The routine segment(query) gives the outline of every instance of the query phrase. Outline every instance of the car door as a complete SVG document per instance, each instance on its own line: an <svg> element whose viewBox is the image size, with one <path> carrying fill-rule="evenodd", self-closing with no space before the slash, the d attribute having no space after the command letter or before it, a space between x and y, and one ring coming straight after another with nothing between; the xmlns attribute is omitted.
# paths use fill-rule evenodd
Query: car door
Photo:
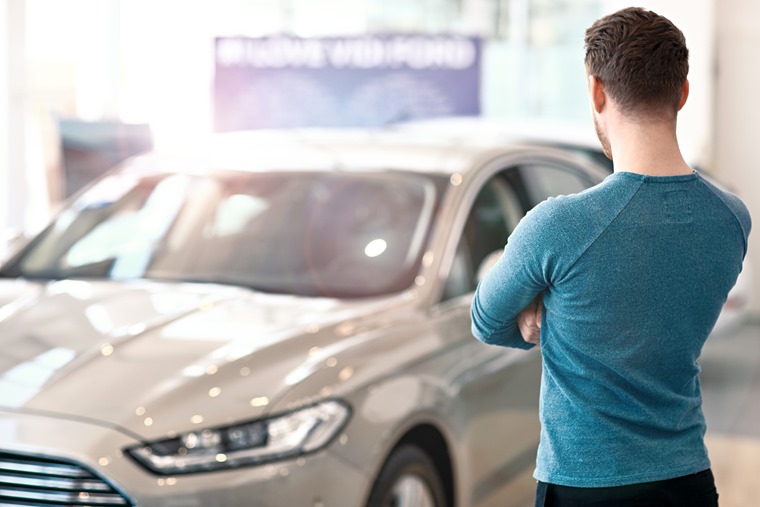
<svg viewBox="0 0 760 507"><path fill-rule="evenodd" d="M530 504L535 488L535 482L532 478L539 435L538 405L541 370L540 352L537 348L527 351L484 345L471 335L469 311L481 264L492 252L502 250L510 233L527 211L548 197L582 191L600 180L567 163L557 160L529 159L522 163L512 163L497 171L475 190L476 196L468 209L461 211L467 215L456 239L453 259L446 272L442 290L435 306L438 331L462 339L458 352L460 360L453 383L458 393L457 415L467 421L461 428L464 453L461 469L471 487L467 493L467 505L480 507L495 506L524 506Z"/></svg>
<svg viewBox="0 0 760 507"><path fill-rule="evenodd" d="M435 325L439 333L447 335L447 341L456 343L457 362L450 378L452 390L458 394L450 420L462 421L459 437L464 451L459 472L469 489L461 494L466 496L465 505L477 506L498 505L504 507L520 505L533 491L535 482L531 479L539 433L538 395L541 370L540 355L535 351L525 351L489 346L478 341L471 335L469 312L480 265L492 252L502 250L508 237L525 212L525 207L507 176L520 170L518 166L509 166L498 171L477 189L471 189L475 196L470 206L460 211L465 217L449 244L454 250L452 261L445 271L441 292L434 306Z"/></svg>

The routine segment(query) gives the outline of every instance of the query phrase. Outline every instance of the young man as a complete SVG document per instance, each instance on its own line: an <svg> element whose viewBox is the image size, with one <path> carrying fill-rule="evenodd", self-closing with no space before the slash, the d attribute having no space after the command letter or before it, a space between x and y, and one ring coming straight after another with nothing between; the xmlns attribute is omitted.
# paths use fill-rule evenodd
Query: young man
<svg viewBox="0 0 760 507"><path fill-rule="evenodd" d="M717 495L703 438L705 431L697 358L742 267L751 223L748 211L739 199L708 182L684 162L676 137L676 115L688 97L688 53L682 32L667 19L644 9L628 8L598 20L587 30L585 39L588 86L594 122L605 153L613 160L615 172L601 184L579 194L547 200L525 216L510 238L502 258L479 284L472 305L473 334L485 343L527 349L540 341L544 362L540 406L542 429L535 476L539 480L536 506L717 506Z"/></svg>

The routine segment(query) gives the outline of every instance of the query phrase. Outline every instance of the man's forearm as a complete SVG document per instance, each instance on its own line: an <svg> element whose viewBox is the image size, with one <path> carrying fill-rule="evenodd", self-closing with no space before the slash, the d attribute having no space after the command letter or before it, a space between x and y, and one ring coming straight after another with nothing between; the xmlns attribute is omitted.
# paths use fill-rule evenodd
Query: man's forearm
<svg viewBox="0 0 760 507"><path fill-rule="evenodd" d="M517 316L503 321L488 314L481 302L480 286L474 296L471 308L472 328L472 332L475 337L486 344L525 349L529 349L535 345L525 341L517 325Z"/></svg>

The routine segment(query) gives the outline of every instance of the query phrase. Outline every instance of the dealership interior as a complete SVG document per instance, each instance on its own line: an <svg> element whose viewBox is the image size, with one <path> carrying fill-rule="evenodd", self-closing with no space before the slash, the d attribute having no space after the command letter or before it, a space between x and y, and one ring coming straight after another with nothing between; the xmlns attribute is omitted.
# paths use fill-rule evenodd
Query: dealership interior
<svg viewBox="0 0 760 507"><path fill-rule="evenodd" d="M664 15L683 31L689 50L689 99L676 120L680 148L690 167L740 197L752 217L760 217L760 172L755 168L760 66L753 65L760 42L760 1L747 0L420 0L1 0L0 5L0 506L55 505L337 507L530 507L534 501L541 354L539 348L526 351L484 346L471 335L469 304L487 265L524 214L548 197L582 191L608 178L613 169L594 133L584 61L584 30L602 16L634 4ZM705 441L722 507L760 506L760 234L752 233L741 273L696 364L707 431Z"/></svg>

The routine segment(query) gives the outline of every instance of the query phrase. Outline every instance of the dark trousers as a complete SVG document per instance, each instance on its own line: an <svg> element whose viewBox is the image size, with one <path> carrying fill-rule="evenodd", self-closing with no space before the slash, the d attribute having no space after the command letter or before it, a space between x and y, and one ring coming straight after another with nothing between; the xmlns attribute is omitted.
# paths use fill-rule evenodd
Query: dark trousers
<svg viewBox="0 0 760 507"><path fill-rule="evenodd" d="M615 487L599 488L582 488L562 486L538 482L535 507L718 507L718 496L712 472L708 469L702 472L674 479Z"/></svg>

